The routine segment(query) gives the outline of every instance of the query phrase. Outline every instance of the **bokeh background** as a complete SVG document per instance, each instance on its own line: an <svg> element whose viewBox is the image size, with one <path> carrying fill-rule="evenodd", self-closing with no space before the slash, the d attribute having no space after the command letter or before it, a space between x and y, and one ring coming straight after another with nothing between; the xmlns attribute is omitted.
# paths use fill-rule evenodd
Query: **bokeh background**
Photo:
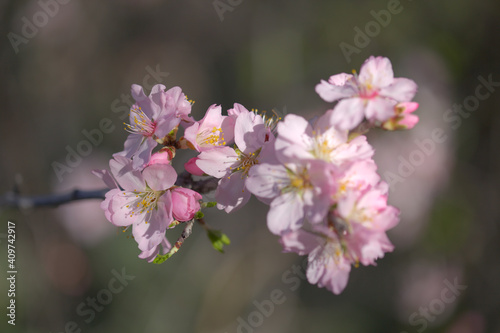
<svg viewBox="0 0 500 333"><path fill-rule="evenodd" d="M442 129L446 139L433 145L422 161L391 189L390 202L401 209L401 223L388 234L397 248L374 266L353 269L347 288L339 297L297 278L292 269L303 260L294 254L282 254L278 240L265 229L266 207L255 200L239 212L227 216L215 210L205 212L208 223L223 230L233 241L224 255L213 250L203 231L196 228L179 253L160 266L139 260L136 243L105 220L97 199L72 203L59 207L0 211L0 283L0 332L199 332L208 333L253 332L288 333L311 332L429 332L464 333L500 332L500 112L500 86L490 86L489 95L470 112L452 113L452 106L471 101L481 83L478 76L500 83L500 2L493 0L400 0L400 12L371 32L372 37L347 58L340 48L341 42L355 46L356 26L363 31L376 14L394 4L394 0L309 1L169 0L51 1L1 0L0 5L0 101L0 194L17 189L24 195L58 193L75 188L96 189L103 187L89 170L106 167L111 154L122 149L125 136L121 119L131 83L178 85L194 100L193 115L198 120L212 103L221 104L226 111L236 101L248 107L313 117L331 107L314 93L315 84L333 74L357 69L370 54L390 57L396 76L413 78L419 85L420 123L413 131L393 133L378 131L369 134L382 177L397 173L403 160L419 148L415 140L427 143L435 129ZM6 238L7 220L16 222L17 274L17 326L7 325ZM82 131L98 130L102 119L109 119L114 126L91 151L58 179L53 162L64 163L68 153L86 139ZM116 271L132 276L108 303L91 311L92 298L105 295ZM276 289L284 293L271 313L255 314ZM444 302L441 295L448 282L466 286L453 301ZM425 317L421 312L430 306L435 310ZM40 27L28 27L36 19Z"/></svg>

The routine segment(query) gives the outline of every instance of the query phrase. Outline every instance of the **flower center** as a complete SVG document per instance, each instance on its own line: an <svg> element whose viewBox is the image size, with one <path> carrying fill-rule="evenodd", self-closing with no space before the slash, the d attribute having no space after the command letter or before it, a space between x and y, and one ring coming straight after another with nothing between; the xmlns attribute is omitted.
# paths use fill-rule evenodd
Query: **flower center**
<svg viewBox="0 0 500 333"><path fill-rule="evenodd" d="M238 150L236 150L239 156L239 164L237 164L236 168L230 168L232 172L232 173L241 172L243 177L244 176L248 176L248 173L251 167L259 163L258 158L257 160L259 153L260 155L261 148L259 148L259 149L252 153L246 154Z"/></svg>
<svg viewBox="0 0 500 333"><path fill-rule="evenodd" d="M146 191L142 192L136 190L129 192L123 192L124 196L129 199L125 207L129 209L128 215L131 217L136 216L143 216L143 221L147 224L152 214L153 210L157 208L157 204L158 200L166 191L155 191L148 188Z"/></svg>
<svg viewBox="0 0 500 333"><path fill-rule="evenodd" d="M287 168L287 173L289 178L290 184L282 190L283 192L287 192L291 191L301 193L305 190L313 188L312 184L311 184L309 175L306 168L304 168L298 172L295 172Z"/></svg>
<svg viewBox="0 0 500 333"><path fill-rule="evenodd" d="M140 107L137 109L131 109L130 115L134 114L134 121L130 124L124 123L126 126L125 130L132 134L139 134L148 137L152 136L154 133L156 128L156 124L153 120L149 119L147 115L142 111Z"/></svg>
<svg viewBox="0 0 500 333"><path fill-rule="evenodd" d="M373 86L370 81L369 83L365 83L364 85L360 85L359 90L359 96L364 99L372 99L378 96L379 94L377 89L373 87Z"/></svg>
<svg viewBox="0 0 500 333"><path fill-rule="evenodd" d="M312 155L317 158L329 162L331 159L331 155L335 148L335 147L332 143L327 136L323 135L316 135L313 140Z"/></svg>
<svg viewBox="0 0 500 333"><path fill-rule="evenodd" d="M359 223L364 225L369 224L373 221L373 213L366 209L360 208L358 208L355 204L352 209L352 210L347 218L350 220L355 221Z"/></svg>
<svg viewBox="0 0 500 333"><path fill-rule="evenodd" d="M197 139L196 140L199 146L203 147L212 146L221 146L225 145L225 141L223 132L221 128L214 127L210 130L205 130L197 135Z"/></svg>

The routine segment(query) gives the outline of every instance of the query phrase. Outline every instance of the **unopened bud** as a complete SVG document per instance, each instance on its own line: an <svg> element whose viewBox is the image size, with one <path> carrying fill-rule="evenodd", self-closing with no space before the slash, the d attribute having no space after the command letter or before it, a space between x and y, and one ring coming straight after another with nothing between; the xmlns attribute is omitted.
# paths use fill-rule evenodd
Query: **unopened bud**
<svg viewBox="0 0 500 333"><path fill-rule="evenodd" d="M172 159L175 157L175 148L171 146L168 146L163 148L159 151L158 152L153 154L150 159L147 165L149 166L155 164L170 164Z"/></svg>

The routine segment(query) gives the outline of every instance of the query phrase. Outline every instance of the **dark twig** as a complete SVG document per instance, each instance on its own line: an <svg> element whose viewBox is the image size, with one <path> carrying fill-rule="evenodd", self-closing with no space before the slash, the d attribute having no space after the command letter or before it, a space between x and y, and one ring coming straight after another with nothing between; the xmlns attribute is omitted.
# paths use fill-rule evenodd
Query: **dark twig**
<svg viewBox="0 0 500 333"><path fill-rule="evenodd" d="M58 194L53 194L37 196L24 196L15 191L9 192L2 196L0 196L0 208L4 207L8 207L20 209L26 209L43 206L54 207L71 202L79 200L92 199L104 199L106 192L110 189L88 190L89 191L75 189L75 190L66 193ZM218 179L210 178L199 180L193 180L192 176L187 172L183 171L179 176L175 185L189 188L201 194L216 190Z"/></svg>
<svg viewBox="0 0 500 333"><path fill-rule="evenodd" d="M86 191L77 189L66 193L37 196L23 196L17 193L13 192L6 193L4 196L0 197L0 207L9 207L21 209L25 209L43 206L57 206L74 201L88 199L103 199L105 194L109 190L107 189L94 190Z"/></svg>

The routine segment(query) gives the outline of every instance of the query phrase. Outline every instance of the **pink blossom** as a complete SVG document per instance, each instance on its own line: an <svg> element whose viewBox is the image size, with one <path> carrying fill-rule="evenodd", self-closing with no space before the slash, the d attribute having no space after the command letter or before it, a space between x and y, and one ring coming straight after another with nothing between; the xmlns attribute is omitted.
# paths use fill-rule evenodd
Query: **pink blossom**
<svg viewBox="0 0 500 333"><path fill-rule="evenodd" d="M308 255L308 265L306 275L309 283L316 284L321 288L325 287L329 290L336 294L340 294L346 287L351 267L351 259L343 254L343 249L338 236L334 232L327 228L318 226L312 231L308 231L301 229L286 234L281 237L281 241L285 252L295 252L301 255Z"/></svg>
<svg viewBox="0 0 500 333"><path fill-rule="evenodd" d="M190 189L177 187L172 190L172 196L173 216L176 220L181 221L188 221L193 219L195 214L200 210L200 203L199 201L203 198L200 194Z"/></svg>
<svg viewBox="0 0 500 333"><path fill-rule="evenodd" d="M377 166L372 159L367 159L365 160L355 161L354 163L346 164L341 167L336 169L336 175L337 187L335 187L336 193L331 193L331 197L336 201L344 195L348 191L352 191L361 192L373 187L379 183L381 177L376 173Z"/></svg>
<svg viewBox="0 0 500 333"><path fill-rule="evenodd" d="M346 130L338 130L330 121L328 113L318 119L313 127L302 117L296 115L290 114L285 117L284 121L280 122L277 127L278 136L275 143L276 155L279 160L283 163L292 162L299 160L323 160L339 166L343 164L370 158L373 154L373 149L367 142L365 136L359 136L353 140L348 141L348 134Z"/></svg>
<svg viewBox="0 0 500 333"><path fill-rule="evenodd" d="M312 223L317 223L323 220L328 210L330 203L329 194L333 191L332 187L336 186L333 176L326 162L318 160L302 164L288 164L284 165L260 164L255 166L250 170L246 185L249 191L255 195L262 201L271 204L267 216L267 224L270 231L275 234L280 235L300 228L303 224L306 217Z"/></svg>
<svg viewBox="0 0 500 333"><path fill-rule="evenodd" d="M404 78L394 78L391 62L388 58L371 56L362 66L359 75L354 75L343 73L331 76L327 82L323 80L316 87L316 92L327 102L339 101L331 114L331 121L342 130L350 130L359 125L365 117L370 123L383 122L394 116L394 106L400 102L409 102L415 95L417 87L414 81Z"/></svg>
<svg viewBox="0 0 500 333"><path fill-rule="evenodd" d="M153 87L149 96L146 96L141 86L137 85L132 85L132 95L136 102L132 107L130 113L130 123L126 125L126 129L130 134L124 144L124 151L119 154L133 159L135 168L141 168L148 162L153 148L157 145L157 139L161 139L174 129L182 120L186 121L190 121L189 115L191 108L191 104L186 100L184 95L179 87L175 87L165 92L165 86L158 84Z"/></svg>
<svg viewBox="0 0 500 333"><path fill-rule="evenodd" d="M216 148L201 152L195 164L207 174L217 178L221 178L215 194L219 209L224 209L228 213L243 206L250 199L250 192L246 191L245 183L250 170L254 165L274 159L274 152L273 145L274 137L269 129L265 126L263 118L259 115L252 112L243 112L237 116L234 128L234 139L238 149L227 147Z"/></svg>
<svg viewBox="0 0 500 333"><path fill-rule="evenodd" d="M387 205L387 195L388 187L385 182L380 182L374 186L367 186L363 189L355 188L348 188L340 197L337 202L336 216L335 221L348 228L354 224L358 224L366 226L371 229L385 231L395 226L399 221L399 211L394 207Z"/></svg>
<svg viewBox="0 0 500 333"><path fill-rule="evenodd" d="M215 147L223 146L232 141L234 134L234 121L232 117L222 116L221 111L221 107L214 105L210 106L202 120L195 122L185 130L184 137L193 145L194 149L200 152L208 150Z"/></svg>
<svg viewBox="0 0 500 333"><path fill-rule="evenodd" d="M106 197L101 206L105 213L106 218L115 226L128 227L132 226L132 233L142 253L149 253L163 241L165 232L169 223L173 220L171 194L169 190L174 184L178 176L170 164L156 164L148 166L141 172L133 168L132 161L124 156L114 155L114 159L110 160L110 167L113 177L105 170L94 172L97 176L101 177L106 184L111 186L111 190L106 193Z"/></svg>
<svg viewBox="0 0 500 333"><path fill-rule="evenodd" d="M360 263L364 265L374 265L377 258L383 257L385 252L392 251L393 247L384 232L376 231L356 224L350 231L340 232L331 226L315 225L310 230L302 229L284 234L281 239L285 252L295 252L301 255L308 255L307 279L312 284L317 284L320 288L324 287L336 294L340 294L346 287L352 264L356 266Z"/></svg>

